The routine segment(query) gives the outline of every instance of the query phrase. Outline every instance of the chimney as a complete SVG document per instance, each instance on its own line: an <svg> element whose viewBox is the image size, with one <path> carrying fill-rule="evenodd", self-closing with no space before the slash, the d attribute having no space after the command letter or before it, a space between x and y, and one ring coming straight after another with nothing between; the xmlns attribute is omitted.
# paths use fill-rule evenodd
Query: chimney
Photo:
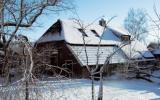
<svg viewBox="0 0 160 100"><path fill-rule="evenodd" d="M103 26L101 27L106 27L106 19L105 21L102 17L100 21L99 20L99 25Z"/></svg>

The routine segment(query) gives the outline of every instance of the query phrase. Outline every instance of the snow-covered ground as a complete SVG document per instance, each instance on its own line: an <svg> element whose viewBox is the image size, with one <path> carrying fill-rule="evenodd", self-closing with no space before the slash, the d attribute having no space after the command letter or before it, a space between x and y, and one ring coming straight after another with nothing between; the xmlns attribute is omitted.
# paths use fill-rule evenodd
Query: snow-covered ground
<svg viewBox="0 0 160 100"><path fill-rule="evenodd" d="M160 85L151 83L141 80L125 80L121 79L123 80L108 80L104 81L104 100L160 100ZM91 100L91 82L88 80L74 80L76 81L71 84L67 84L70 86L67 88L65 88L63 92L60 92L61 95L52 100L87 100ZM98 83L97 81L95 88L96 94L95 92L97 98L98 87ZM55 98L54 95L53 97ZM57 93L59 93L58 91Z"/></svg>
<svg viewBox="0 0 160 100"><path fill-rule="evenodd" d="M147 81L142 80L138 80L134 79L135 80L111 80L105 81L104 86L104 97L105 99L103 100L150 100L155 99L160 100L160 85L146 82Z"/></svg>
<svg viewBox="0 0 160 100"><path fill-rule="evenodd" d="M146 81L142 80L134 79L129 80L118 77L112 77L110 78L105 79L104 84L104 88L103 93L104 91L103 97L104 95L104 100L160 100L160 85L157 79L155 83L150 83ZM36 100L38 97L38 100L91 100L91 81L86 79L72 79L74 80L70 80L52 81L48 81L38 82L39 86L36 85L35 87L33 84L34 90L31 90L36 92L38 90L40 91L35 94L34 92L30 93L30 96L34 97L32 99ZM98 88L99 82L96 81L95 84L95 99L97 96L98 92ZM17 100L15 97L13 100ZM1 100L3 99L0 96ZM13 87L12 90L13 91L14 91Z"/></svg>

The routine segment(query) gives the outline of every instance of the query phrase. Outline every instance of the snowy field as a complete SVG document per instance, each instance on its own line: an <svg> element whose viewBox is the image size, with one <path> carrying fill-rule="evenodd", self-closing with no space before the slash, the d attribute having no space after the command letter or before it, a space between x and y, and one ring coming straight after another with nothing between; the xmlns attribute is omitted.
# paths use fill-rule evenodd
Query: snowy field
<svg viewBox="0 0 160 100"><path fill-rule="evenodd" d="M73 79L75 80L70 80L52 81L48 81L38 82L38 87L37 85L33 85L34 89L30 90L35 92L30 92L30 97L32 97L31 100L91 100L91 82L90 80L82 79ZM130 80L123 79L119 78L115 77L117 78L112 77L112 78L105 79L104 84L104 100L160 100L160 85L158 82L152 83L146 82L148 81L134 79ZM19 94L19 92L14 92L17 90L13 89L16 87L11 87L12 89L9 93L13 95L9 97L12 99L10 100L19 100L16 98L18 94L21 98L21 100L25 99L24 98L22 94ZM96 82L95 85L95 98L97 97L98 87L99 82ZM3 90L1 90L0 95L1 100L3 100L2 96L5 95L2 93L6 93L7 89Z"/></svg>

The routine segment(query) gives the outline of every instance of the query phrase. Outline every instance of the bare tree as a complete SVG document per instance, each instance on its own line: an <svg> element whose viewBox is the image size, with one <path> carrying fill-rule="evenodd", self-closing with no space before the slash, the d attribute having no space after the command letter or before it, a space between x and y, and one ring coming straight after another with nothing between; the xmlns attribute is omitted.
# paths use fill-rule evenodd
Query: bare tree
<svg viewBox="0 0 160 100"><path fill-rule="evenodd" d="M1 49L3 49L4 53L4 57L2 61L3 65L2 73L5 74L6 79L5 80L5 85L9 86L11 81L11 76L10 72L11 70L11 66L15 63L16 63L16 67L20 70L22 69L23 77L17 81L11 84L18 83L25 83L25 100L29 100L29 82L33 82L33 78L37 78L32 74L34 64L33 57L33 48L29 42L27 38L24 38L23 34L22 36L16 34L19 34L19 30L23 30L25 28L32 27L33 24L37 21L40 16L47 12L50 13L55 13L55 14L61 11L72 9L73 6L71 1L70 3L69 0L21 0L0 0L0 29L1 27L0 36L0 44L2 44ZM17 57L18 57L20 61L14 59L12 58L16 58L14 54L12 54L13 50L13 44L17 42L16 41L22 42L21 43L17 45L22 45L21 47L16 49L20 49L24 52L19 53ZM5 98L7 97L6 95Z"/></svg>
<svg viewBox="0 0 160 100"><path fill-rule="evenodd" d="M92 94L92 98L90 99L95 100L94 82L95 78L99 78L100 82L99 87L98 97L97 100L103 100L103 74L104 68L108 66L109 64L110 59L114 56L112 55L116 55L114 54L116 53L123 47L129 44L131 42L127 42L125 43L120 45L119 43L119 48L111 53L111 54L107 56L103 65L100 65L99 62L100 57L101 53L100 54L101 43L103 35L105 32L107 28L107 26L115 17L115 16L111 18L106 22L105 21L103 18L102 23L103 28L102 35L100 36L97 48L96 59L96 63L95 67L91 66L93 67L89 66L89 62L87 48L87 44L85 39L85 35L82 34L83 44L85 55L86 59L86 63L85 67L86 67L90 75L92 83L91 81L91 85L92 84L91 88ZM83 31L81 32L85 32L87 28L95 22L94 20L91 24L85 25L83 23L80 19L76 19L76 22ZM97 74L101 75L99 77L95 77L96 74L97 76Z"/></svg>
<svg viewBox="0 0 160 100"><path fill-rule="evenodd" d="M155 4L154 3L153 10L155 17L154 18L149 15L151 14L148 14L148 16L151 22L151 23L150 27L151 25L150 30L150 31L153 33L149 35L153 36L156 40L158 42L154 44L158 44L154 46L157 48L159 48L160 46L159 47L160 41L159 42L160 38L160 15L157 9ZM154 40L154 42L155 42L155 41Z"/></svg>
<svg viewBox="0 0 160 100"><path fill-rule="evenodd" d="M148 31L147 27L148 28L147 18L146 15L147 15L145 11L146 10L140 9L135 9L131 8L128 13L128 15L125 19L124 22L124 26L128 31L128 32L132 34L136 39L142 41L140 40L144 40L144 36L148 35L146 34Z"/></svg>
<svg viewBox="0 0 160 100"><path fill-rule="evenodd" d="M29 0L1 0L0 9L0 13L1 17L0 18L1 22L0 23L1 30L0 35L0 40L3 45L4 56L3 71L4 72L8 75L5 76L9 77L8 59L9 54L9 46L11 42L19 31L19 30L30 27L35 23L40 16L46 12L57 13L60 11L69 10L67 9L72 9L73 6L72 3L67 0ZM8 81L6 81L6 84L8 84Z"/></svg>
<svg viewBox="0 0 160 100"><path fill-rule="evenodd" d="M41 82L37 80L40 80L40 78L35 75L35 70L37 70L37 67L43 66L43 68L41 69L45 70L45 65L51 72L52 70L54 74L53 78L57 80L65 79L66 78L67 80L67 77L62 75L62 72L67 72L65 73L69 74L69 71L65 68L63 66L61 67L47 64L46 62L40 60L42 59L39 58L43 57L42 52L41 53L36 51L29 41L26 36L22 35L15 35L14 38L14 42L11 42L10 49L8 50L12 50L9 56L9 61L8 65L11 66L15 66L14 69L15 73L18 73L18 78L16 74L12 81L11 79L10 82L10 84L6 86L0 87L5 90L5 88L9 91L6 91L1 93L0 91L1 99L11 99L17 92L17 96L13 97L16 98L18 100L23 100L21 99L29 100L34 97L36 96L32 95L33 92L37 95L41 94L41 90L40 89L33 91L35 87L33 87L33 85L34 83L34 86L39 87L39 84L41 84ZM11 89L14 88L15 93L12 93L10 89ZM60 72L55 72L56 69L60 70L58 71ZM39 96L38 96L37 99L41 97ZM47 88L44 89L48 90ZM42 72L41 74L43 74ZM61 84L60 82L59 84ZM44 83L43 85L45 85ZM49 91L51 91L50 89ZM54 92L53 90L52 92ZM15 44L12 44L13 43ZM15 58L17 59L14 59Z"/></svg>

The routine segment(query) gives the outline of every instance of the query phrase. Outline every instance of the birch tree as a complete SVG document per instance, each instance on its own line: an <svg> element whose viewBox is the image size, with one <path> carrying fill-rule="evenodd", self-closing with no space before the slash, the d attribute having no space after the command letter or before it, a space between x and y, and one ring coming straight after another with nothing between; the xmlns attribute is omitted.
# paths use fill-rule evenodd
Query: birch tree
<svg viewBox="0 0 160 100"><path fill-rule="evenodd" d="M141 9L135 9L131 8L129 11L127 16L124 21L124 26L128 32L132 34L136 39L142 41L140 40L144 40L144 36L146 36L148 31L148 27L147 16L146 18L147 12L146 14L145 10Z"/></svg>

